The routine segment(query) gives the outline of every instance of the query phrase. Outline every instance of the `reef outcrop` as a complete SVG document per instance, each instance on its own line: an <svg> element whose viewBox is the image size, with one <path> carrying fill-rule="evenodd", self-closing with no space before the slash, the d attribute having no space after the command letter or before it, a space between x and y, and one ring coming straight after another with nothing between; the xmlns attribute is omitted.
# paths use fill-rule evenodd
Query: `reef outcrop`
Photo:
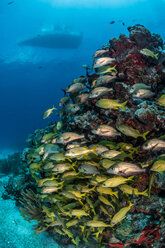
<svg viewBox="0 0 165 248"><path fill-rule="evenodd" d="M23 159L27 166L27 174L31 176L31 190L25 192L20 198L22 215L29 220L33 219L37 220L36 233L47 230L54 235L54 239L62 246L68 245L72 243L77 247L154 247L161 247L165 244L164 211L165 200L164 196L165 184L163 174L165 170L165 91L164 70L165 72L163 41L159 35L153 34L142 25L136 25L128 28L130 36L120 35L118 39L114 38L93 54L94 61L92 67L85 65L86 75L76 78L65 90L66 95L60 100L59 121L43 129L36 130L28 139L28 146L23 154ZM54 107L44 112L44 119L56 111Z"/></svg>

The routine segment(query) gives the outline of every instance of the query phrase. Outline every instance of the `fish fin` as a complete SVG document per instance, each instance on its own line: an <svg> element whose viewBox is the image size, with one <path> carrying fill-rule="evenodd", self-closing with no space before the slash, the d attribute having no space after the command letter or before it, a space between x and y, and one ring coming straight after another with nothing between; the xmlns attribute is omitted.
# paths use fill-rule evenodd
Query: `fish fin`
<svg viewBox="0 0 165 248"><path fill-rule="evenodd" d="M134 151L131 151L128 157L132 160L133 160L133 157Z"/></svg>
<svg viewBox="0 0 165 248"><path fill-rule="evenodd" d="M151 131L148 131L144 133L143 132L142 136L144 139L145 141L146 139L146 135Z"/></svg>
<svg viewBox="0 0 165 248"><path fill-rule="evenodd" d="M132 181L134 177L135 176L130 176L130 178L129 176L127 180L131 180Z"/></svg>
<svg viewBox="0 0 165 248"><path fill-rule="evenodd" d="M54 104L52 110L56 110L58 108L55 108Z"/></svg>
<svg viewBox="0 0 165 248"><path fill-rule="evenodd" d="M112 193L114 194L117 199L118 197L118 193L119 192L115 191Z"/></svg>
<svg viewBox="0 0 165 248"><path fill-rule="evenodd" d="M125 111L126 111L125 105L126 105L128 101L126 101L122 103L120 107Z"/></svg>

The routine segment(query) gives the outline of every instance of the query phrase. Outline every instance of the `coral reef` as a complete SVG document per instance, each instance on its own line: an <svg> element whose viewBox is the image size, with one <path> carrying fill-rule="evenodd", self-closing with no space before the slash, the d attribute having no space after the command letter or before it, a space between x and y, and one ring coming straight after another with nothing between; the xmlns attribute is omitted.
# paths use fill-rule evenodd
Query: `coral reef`
<svg viewBox="0 0 165 248"><path fill-rule="evenodd" d="M60 100L59 106L61 107L59 111L60 121L43 129L36 130L28 139L28 148L24 149L23 158L27 165L29 174L33 183L33 191L28 191L22 195L22 212L26 218L38 220L35 233L46 230L53 234L56 241L63 246L73 243L77 247L154 247L164 247L165 243L164 213L164 178L161 173L165 172L165 111L164 62L163 41L159 35L153 34L142 25L128 26L129 36L121 35L118 39L114 38L105 46L93 55L94 60L93 68L83 65L87 76L77 78L64 90L67 95ZM54 107L45 112L43 118L46 118L55 111Z"/></svg>

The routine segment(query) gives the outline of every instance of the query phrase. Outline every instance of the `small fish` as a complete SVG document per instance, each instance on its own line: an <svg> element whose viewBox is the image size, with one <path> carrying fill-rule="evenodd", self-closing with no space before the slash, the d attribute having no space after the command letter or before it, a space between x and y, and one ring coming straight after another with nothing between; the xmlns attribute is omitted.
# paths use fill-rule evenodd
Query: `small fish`
<svg viewBox="0 0 165 248"><path fill-rule="evenodd" d="M124 124L117 124L116 128L122 133L126 135L126 136L130 136L134 138L142 137L145 141L146 139L146 135L150 132L148 131L142 134L138 131L140 130L134 129L134 128Z"/></svg>
<svg viewBox="0 0 165 248"><path fill-rule="evenodd" d="M87 78L83 76L79 76L81 77L75 78L72 82L72 84L80 83L84 83L83 84L87 81Z"/></svg>
<svg viewBox="0 0 165 248"><path fill-rule="evenodd" d="M67 103L69 104L66 104L64 109L66 114L73 114L77 113L80 109L80 106L77 104Z"/></svg>
<svg viewBox="0 0 165 248"><path fill-rule="evenodd" d="M82 139L85 137L83 134L79 134L72 132L66 132L62 134L58 137L57 136L56 143L61 144L66 144L70 142Z"/></svg>
<svg viewBox="0 0 165 248"><path fill-rule="evenodd" d="M156 139L157 138L149 140L141 147L145 150L147 150L158 151L165 150L165 142L164 140Z"/></svg>
<svg viewBox="0 0 165 248"><path fill-rule="evenodd" d="M141 89L151 89L151 86L147 85L143 83L137 83L132 86L131 87L129 90L129 94L130 92L131 94L136 92L140 90Z"/></svg>
<svg viewBox="0 0 165 248"><path fill-rule="evenodd" d="M88 155L89 153L93 153L97 155L96 151L96 147L94 147L90 149L87 147L76 147L78 148L73 148L68 150L65 152L65 156L68 157L73 158L85 155Z"/></svg>
<svg viewBox="0 0 165 248"><path fill-rule="evenodd" d="M62 121L58 121L56 126L57 130L60 130L62 128L63 124L63 122Z"/></svg>
<svg viewBox="0 0 165 248"><path fill-rule="evenodd" d="M111 225L112 227L122 221L126 216L126 215L130 209L131 209L134 204L130 202L129 205L130 206L124 207L117 212L112 218L111 221Z"/></svg>
<svg viewBox="0 0 165 248"><path fill-rule="evenodd" d="M97 144L96 148L96 152L99 156L104 152L109 150L107 147L100 144ZM96 145L91 145L90 148L91 148ZM100 165L96 166L99 167L99 166Z"/></svg>
<svg viewBox="0 0 165 248"><path fill-rule="evenodd" d="M157 100L157 104L161 105L161 106L165 107L165 94L161 95Z"/></svg>
<svg viewBox="0 0 165 248"><path fill-rule="evenodd" d="M125 24L126 23L122 22L122 25L125 26Z"/></svg>
<svg viewBox="0 0 165 248"><path fill-rule="evenodd" d="M116 21L112 21L108 24L114 24L115 22Z"/></svg>
<svg viewBox="0 0 165 248"><path fill-rule="evenodd" d="M53 104L53 108L49 109L48 110L44 112L43 117L43 119L45 119L49 117L53 112L53 110L57 110L56 109Z"/></svg>
<svg viewBox="0 0 165 248"><path fill-rule="evenodd" d="M62 186L63 181L62 183L60 182L55 181L57 180L48 180L44 182L42 186L51 187L58 186L58 187Z"/></svg>
<svg viewBox="0 0 165 248"><path fill-rule="evenodd" d="M43 167L43 168L46 172L46 170L52 170L50 169L54 168L55 164L53 162L50 162L46 163Z"/></svg>
<svg viewBox="0 0 165 248"><path fill-rule="evenodd" d="M30 172L33 173L38 172L39 171L41 167L41 163L31 163L29 166Z"/></svg>
<svg viewBox="0 0 165 248"><path fill-rule="evenodd" d="M84 84L80 83L75 83L71 85L66 89L64 90L66 94L67 93L71 93L71 94L79 92L86 88L86 86Z"/></svg>
<svg viewBox="0 0 165 248"><path fill-rule="evenodd" d="M109 203L109 200L102 195L99 195L98 198L100 201L106 205L111 206L114 210L114 207L110 201Z"/></svg>
<svg viewBox="0 0 165 248"><path fill-rule="evenodd" d="M120 185L119 187L121 191L127 194L139 196L139 195L148 196L148 192L147 194L148 189L146 189L146 190L141 192L137 190L139 189L135 188L134 188L128 185L124 184L125 185Z"/></svg>
<svg viewBox="0 0 165 248"><path fill-rule="evenodd" d="M109 227L112 225L107 224L102 221L93 220L91 221L86 222L86 225L93 228L104 227Z"/></svg>
<svg viewBox="0 0 165 248"><path fill-rule="evenodd" d="M106 75L102 75L104 76L101 76L96 79L94 87L98 87L104 85L106 85L110 83L114 82L114 81L116 78L116 76Z"/></svg>
<svg viewBox="0 0 165 248"><path fill-rule="evenodd" d="M100 100L96 102L96 106L100 108L107 109L118 109L119 107L123 109L125 112L126 110L125 106L127 103L127 101L126 101L122 103L120 103L116 100L108 99L100 99Z"/></svg>
<svg viewBox="0 0 165 248"><path fill-rule="evenodd" d="M99 126L92 130L92 133L100 136L111 137L113 137L120 136L120 135L119 131L118 133L116 129L110 126L106 125L99 125Z"/></svg>
<svg viewBox="0 0 165 248"><path fill-rule="evenodd" d="M66 96L65 96L61 98L59 102L59 106L63 106L69 102L71 100L70 97Z"/></svg>
<svg viewBox="0 0 165 248"><path fill-rule="evenodd" d="M103 181L102 187L116 187L122 184L124 184L128 182L128 181L132 181L133 176L128 177L130 178L126 178L119 176L118 176L108 179L104 182Z"/></svg>
<svg viewBox="0 0 165 248"><path fill-rule="evenodd" d="M67 163L60 163L56 165L55 165L52 170L52 172L61 173L65 172L66 171L71 169L71 164Z"/></svg>
<svg viewBox="0 0 165 248"><path fill-rule="evenodd" d="M71 220L66 223L66 227L68 228L74 226L76 226L78 224L78 220L76 219L72 219L74 220Z"/></svg>
<svg viewBox="0 0 165 248"><path fill-rule="evenodd" d="M126 176L134 175L138 174L143 173L147 170L143 169L142 169L138 166L134 164L126 162L119 162L110 167L107 171L108 173L117 175Z"/></svg>
<svg viewBox="0 0 165 248"><path fill-rule="evenodd" d="M98 50L93 54L93 58L96 58L101 57L107 55L108 51L107 49L101 49L103 50Z"/></svg>
<svg viewBox="0 0 165 248"><path fill-rule="evenodd" d="M117 61L113 58L107 57L104 57L100 58L94 61L93 68L95 69L99 68L103 66L110 65L112 65Z"/></svg>
<svg viewBox="0 0 165 248"><path fill-rule="evenodd" d="M45 144L44 148L44 152L50 154L58 153L63 150L63 149L56 144Z"/></svg>
<svg viewBox="0 0 165 248"><path fill-rule="evenodd" d="M57 191L62 188L62 186L58 187L54 186L49 186L51 187L43 187L41 190L41 194L50 194L54 192L58 192Z"/></svg>
<svg viewBox="0 0 165 248"><path fill-rule="evenodd" d="M89 175L93 175L100 174L100 173L96 167L92 165L88 164L83 164L78 168L78 172L79 171L85 174Z"/></svg>
<svg viewBox="0 0 165 248"><path fill-rule="evenodd" d="M89 93L83 93L77 96L76 97L75 102L78 104L83 104L87 101L89 97Z"/></svg>
<svg viewBox="0 0 165 248"><path fill-rule="evenodd" d="M100 205L100 209L104 214L109 216L111 219L111 216L103 205Z"/></svg>
<svg viewBox="0 0 165 248"><path fill-rule="evenodd" d="M51 140L56 136L56 133L54 133L50 132L50 133L44 135L41 140L41 143L46 143Z"/></svg>
<svg viewBox="0 0 165 248"><path fill-rule="evenodd" d="M84 216L88 216L90 215L83 210L79 209L75 209L71 211L70 214L72 216L74 216L80 219L80 217Z"/></svg>
<svg viewBox="0 0 165 248"><path fill-rule="evenodd" d="M132 96L138 98L143 98L147 99L152 97L156 94L149 89L140 89L138 90L134 93L133 94Z"/></svg>
<svg viewBox="0 0 165 248"><path fill-rule="evenodd" d="M69 190L71 191L67 191L69 192L76 196L76 197L81 199L82 198L86 196L86 193L84 193L82 194L81 192L73 190Z"/></svg>
<svg viewBox="0 0 165 248"><path fill-rule="evenodd" d="M111 166L115 164L115 161L113 161L109 159L102 159L100 162L100 163L105 169L109 169Z"/></svg>
<svg viewBox="0 0 165 248"><path fill-rule="evenodd" d="M114 90L112 88L102 87L97 87L95 88L91 91L89 95L89 99L97 98L105 94L108 94L108 92L112 92Z"/></svg>
<svg viewBox="0 0 165 248"><path fill-rule="evenodd" d="M100 194L104 194L108 195L113 196L113 195L117 197L115 198L118 198L118 192L116 191L114 191L110 188L106 188L101 186L97 186L99 187L96 187L96 191L100 193Z"/></svg>
<svg viewBox="0 0 165 248"><path fill-rule="evenodd" d="M165 160L158 160L152 165L151 170L151 171L160 172L158 173L163 173L165 170Z"/></svg>
<svg viewBox="0 0 165 248"><path fill-rule="evenodd" d="M80 174L75 171L69 171L71 172L67 172L62 175L62 178L65 179L71 177L75 178Z"/></svg>
<svg viewBox="0 0 165 248"><path fill-rule="evenodd" d="M148 49L144 48L145 49L140 50L140 53L148 57L150 57L154 58L158 60L159 53L155 54L154 53L154 52Z"/></svg>
<svg viewBox="0 0 165 248"><path fill-rule="evenodd" d="M57 153L52 155L48 158L51 160L56 161L63 161L67 159L63 153Z"/></svg>
<svg viewBox="0 0 165 248"><path fill-rule="evenodd" d="M116 65L115 65L112 67L108 66L110 65L107 65L100 67L96 69L96 74L101 74L112 73L113 71L117 72L116 67Z"/></svg>
<svg viewBox="0 0 165 248"><path fill-rule="evenodd" d="M101 157L106 159L115 160L122 160L127 157L130 157L132 160L132 156L131 154L127 154L123 152L115 150L108 150L110 151L105 151L105 152L101 154Z"/></svg>

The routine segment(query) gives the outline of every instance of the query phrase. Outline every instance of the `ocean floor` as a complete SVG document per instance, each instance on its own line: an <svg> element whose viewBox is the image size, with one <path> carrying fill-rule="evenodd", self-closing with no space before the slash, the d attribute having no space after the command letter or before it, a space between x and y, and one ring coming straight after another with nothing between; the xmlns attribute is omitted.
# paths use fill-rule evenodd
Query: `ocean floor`
<svg viewBox="0 0 165 248"><path fill-rule="evenodd" d="M15 206L15 202L12 200L5 200L2 198L2 194L4 190L4 186L7 182L9 178L10 177L6 176L0 178L0 248L59 248L59 247L55 242L52 237L50 237L48 233L44 233L38 234L36 238L35 239L34 232L32 229L32 225L37 223L32 222L30 223L24 220L22 216L20 215L19 210L17 206Z"/></svg>

